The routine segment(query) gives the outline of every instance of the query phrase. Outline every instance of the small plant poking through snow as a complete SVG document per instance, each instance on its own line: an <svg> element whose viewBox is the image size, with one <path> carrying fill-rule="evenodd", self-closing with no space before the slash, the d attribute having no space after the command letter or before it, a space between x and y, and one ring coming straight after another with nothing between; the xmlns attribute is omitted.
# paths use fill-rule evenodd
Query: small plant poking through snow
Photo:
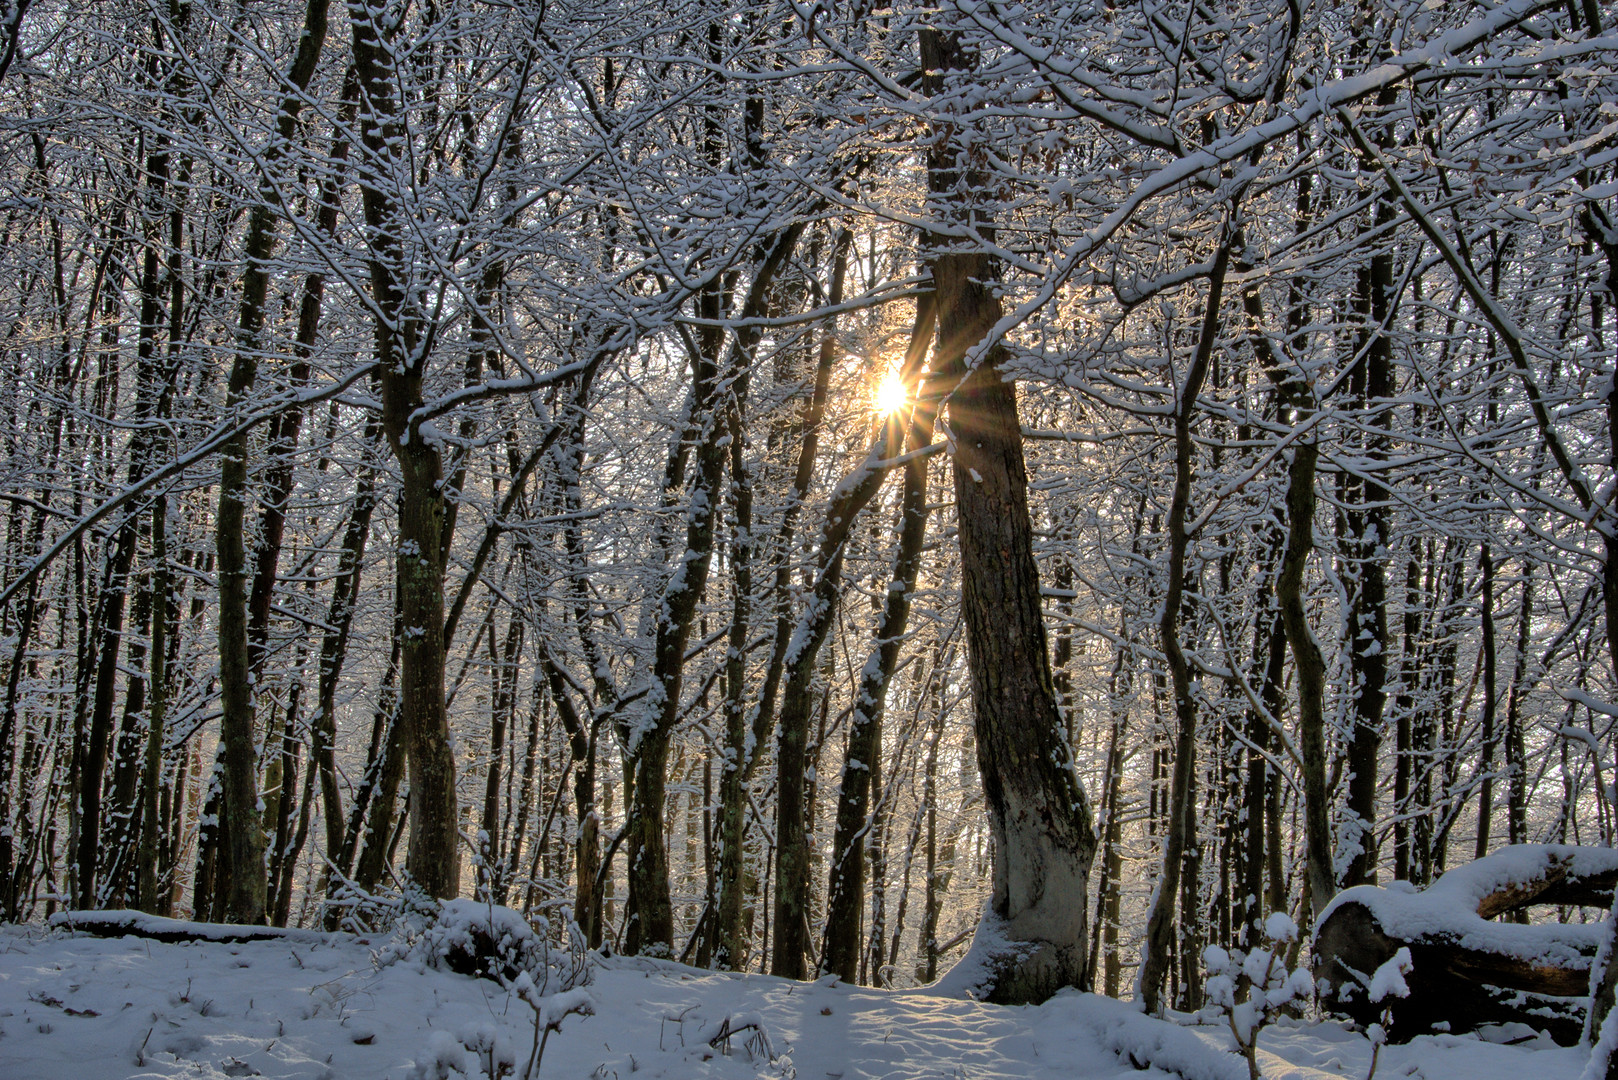
<svg viewBox="0 0 1618 1080"><path fill-rule="evenodd" d="M524 1002L528 1004L535 1014L534 1044L521 1080L534 1080L551 1032L560 1030L563 1019L571 1015L591 1016L595 1014L595 1003L589 994L578 986L547 995L542 994L525 972L516 979L513 989Z"/></svg>
<svg viewBox="0 0 1618 1080"><path fill-rule="evenodd" d="M1308 1001L1315 991L1312 978L1306 969L1288 970L1280 946L1297 939L1297 927L1284 913L1275 913L1266 921L1265 930L1272 947L1246 951L1210 946L1204 951L1204 963L1209 976L1206 985L1208 1003L1203 1012L1207 1018L1225 1017L1240 1052L1247 1061L1251 1080L1259 1080L1261 1074L1256 1061L1256 1044L1260 1031L1285 1009Z"/></svg>
<svg viewBox="0 0 1618 1080"><path fill-rule="evenodd" d="M1380 1022L1370 1024L1366 1032L1372 1046L1372 1055L1366 1080L1374 1079L1381 1047L1387 1042L1386 1024L1391 1023L1392 999L1409 997L1410 989L1404 977L1413 970L1413 961L1408 947L1400 947L1394 956L1380 966L1364 984L1368 999L1373 1004L1384 1004Z"/></svg>
<svg viewBox="0 0 1618 1080"><path fill-rule="evenodd" d="M756 1012L727 1014L719 1024L703 1031L702 1035L709 1045L728 1055L731 1051L731 1040L736 1036L745 1035L743 1045L751 1060L774 1062L777 1056L765 1030L762 1019Z"/></svg>
<svg viewBox="0 0 1618 1080"><path fill-rule="evenodd" d="M394 939L374 955L379 968L402 961L497 981L530 1007L534 1015L532 1050L520 1080L531 1080L537 1073L549 1035L570 1015L591 1016L597 1010L585 988L594 975L584 935L569 920L567 949L552 948L549 939L550 923L541 917L532 923L519 912L484 901L460 899L447 901L400 923ZM462 1030L457 1038L441 1031L433 1033L425 1056L418 1060L411 1080L505 1080L516 1075L517 1053L492 1027L481 1026Z"/></svg>
<svg viewBox="0 0 1618 1080"><path fill-rule="evenodd" d="M379 968L401 960L413 960L429 967L496 981L507 987L525 973L543 994L584 984L590 979L583 941L571 940L568 950L553 949L549 942L550 924L544 917L531 922L516 910L471 899L451 900L413 918L401 920L394 939L375 954ZM577 936L569 926L570 939Z"/></svg>

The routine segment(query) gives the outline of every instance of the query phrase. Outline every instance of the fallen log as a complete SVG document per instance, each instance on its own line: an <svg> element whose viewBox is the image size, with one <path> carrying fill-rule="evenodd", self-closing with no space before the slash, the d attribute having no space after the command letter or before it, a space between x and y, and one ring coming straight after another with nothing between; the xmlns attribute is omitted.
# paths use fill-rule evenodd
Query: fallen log
<svg viewBox="0 0 1618 1080"><path fill-rule="evenodd" d="M1618 875L1618 850L1552 845L1514 845L1451 871L1422 892L1400 882L1388 888L1361 886L1340 893L1319 919L1314 936L1315 973L1323 1007L1364 1024L1382 1022L1395 1042L1433 1031L1463 1032L1488 1024L1522 1022L1547 1031L1559 1044L1570 1045L1579 1041L1587 1002L1590 968L1599 943L1600 922L1581 923L1493 921L1501 916L1542 905L1610 907ZM1371 977L1402 947L1408 948L1415 968L1407 977L1409 996L1376 1003L1367 998Z"/></svg>
<svg viewBox="0 0 1618 1080"><path fill-rule="evenodd" d="M280 940L304 943L328 943L339 937L352 941L352 935L339 935L318 931L267 926L193 922L162 917L132 910L61 911L49 919L51 927L77 931L104 938L132 936L169 943L201 942L232 943L266 940Z"/></svg>

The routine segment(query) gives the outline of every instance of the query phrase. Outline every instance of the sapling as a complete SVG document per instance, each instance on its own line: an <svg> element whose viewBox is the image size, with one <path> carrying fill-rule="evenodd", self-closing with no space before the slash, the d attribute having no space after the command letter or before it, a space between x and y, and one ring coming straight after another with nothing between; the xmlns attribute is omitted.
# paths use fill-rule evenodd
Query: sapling
<svg viewBox="0 0 1618 1080"><path fill-rule="evenodd" d="M591 982L593 976L585 934L570 918L567 923L569 945L566 958L559 960L548 953L543 964L519 974L512 982L512 989L535 1013L534 1041L531 1055L521 1080L534 1080L550 1033L560 1029L563 1020L570 1015L590 1016L595 1014L595 1003L584 988Z"/></svg>
<svg viewBox="0 0 1618 1080"><path fill-rule="evenodd" d="M1377 1067L1380 1050L1387 1040L1387 1025L1391 1023L1392 999L1409 997L1410 989L1404 977L1413 970L1413 961L1408 947L1401 947L1390 959L1378 967L1368 981L1362 978L1370 1003L1375 1004L1387 1003L1382 1010L1381 1021L1368 1025L1367 1034L1372 1046L1372 1056L1366 1080L1373 1080Z"/></svg>
<svg viewBox="0 0 1618 1080"><path fill-rule="evenodd" d="M1298 928L1285 913L1275 913L1265 922L1265 932L1272 946L1245 951L1209 946L1202 954L1208 975L1206 990L1208 1004L1203 1012L1211 1018L1225 1016L1239 1051L1247 1061L1251 1080L1260 1080L1261 1074L1255 1057L1258 1033L1286 1009L1309 1000L1315 991L1312 978L1306 969L1288 970L1281 946L1297 938Z"/></svg>
<svg viewBox="0 0 1618 1080"><path fill-rule="evenodd" d="M563 1020L570 1015L590 1016L595 1014L594 1001L584 989L576 987L543 996L525 971L514 981L513 988L519 997L530 1006L535 1015L534 1043L529 1062L523 1073L523 1080L533 1080L542 1058L549 1035L553 1030L559 1030Z"/></svg>

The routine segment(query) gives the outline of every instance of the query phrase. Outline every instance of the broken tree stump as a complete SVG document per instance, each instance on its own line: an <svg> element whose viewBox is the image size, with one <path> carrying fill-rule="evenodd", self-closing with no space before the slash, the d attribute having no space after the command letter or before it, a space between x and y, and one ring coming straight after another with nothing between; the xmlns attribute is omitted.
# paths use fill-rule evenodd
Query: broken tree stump
<svg viewBox="0 0 1618 1080"><path fill-rule="evenodd" d="M1400 882L1389 888L1362 885L1340 893L1322 915L1314 934L1315 973L1323 1007L1365 1024L1385 1022L1391 1039L1402 1042L1431 1031L1468 1031L1487 1024L1521 1022L1547 1031L1559 1044L1572 1045L1578 1042L1588 1001L1590 969L1600 938L1600 923L1523 923L1492 920L1537 905L1610 907L1618 873L1618 850L1554 845L1513 845L1449 872L1422 892ZM1372 975L1402 947L1409 947L1415 969L1406 977L1410 996L1372 1004L1365 992Z"/></svg>

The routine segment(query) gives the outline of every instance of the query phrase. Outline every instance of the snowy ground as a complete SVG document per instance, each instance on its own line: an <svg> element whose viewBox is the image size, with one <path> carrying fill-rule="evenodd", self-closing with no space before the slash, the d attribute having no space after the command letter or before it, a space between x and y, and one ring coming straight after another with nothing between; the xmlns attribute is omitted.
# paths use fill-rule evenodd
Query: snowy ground
<svg viewBox="0 0 1618 1080"><path fill-rule="evenodd" d="M487 1060L514 1062L519 1079L532 1049L534 1010L497 984L430 968L412 957L379 968L374 957L386 942L308 934L270 942L166 944L133 937L105 940L36 928L0 927L0 1080L109 1080L127 1077L389 1078L487 1076ZM588 990L596 1015L567 1017L550 1037L537 1075L552 1080L796 1077L800 1080L1091 1080L1142 1076L1135 1065L1156 1062L1188 1080L1247 1080L1246 1062L1226 1051L1230 1037L1214 1027L1188 1029L1149 1020L1122 1004L1088 995L1066 994L1038 1008L1007 1009L910 993L896 994L751 976L715 976L675 965L618 960L599 966ZM1384 1049L1376 1075L1387 1080L1577 1080L1586 1055L1536 1039L1500 1046L1473 1037L1438 1036ZM1364 1079L1369 1065L1369 1042L1335 1023L1283 1023L1260 1036L1260 1065L1269 1080ZM748 1029L714 1046L708 1042L728 1017L734 1026L756 1020L767 1037L767 1049Z"/></svg>

